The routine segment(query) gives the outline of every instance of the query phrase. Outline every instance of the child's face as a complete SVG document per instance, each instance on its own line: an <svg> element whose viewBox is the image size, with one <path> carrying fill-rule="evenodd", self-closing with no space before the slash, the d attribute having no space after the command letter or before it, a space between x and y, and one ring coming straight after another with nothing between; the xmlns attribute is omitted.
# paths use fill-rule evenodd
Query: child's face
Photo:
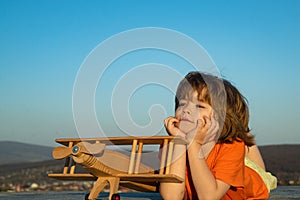
<svg viewBox="0 0 300 200"><path fill-rule="evenodd" d="M180 99L179 102L178 107L176 111L175 116L180 121L178 126L178 123L177 126L182 132L187 133L196 128L197 124L197 120L202 119L203 121L201 122L205 122L204 118L205 116L209 118L210 120L212 113L212 108L209 104L198 99L198 92L195 91L192 96L192 99Z"/></svg>

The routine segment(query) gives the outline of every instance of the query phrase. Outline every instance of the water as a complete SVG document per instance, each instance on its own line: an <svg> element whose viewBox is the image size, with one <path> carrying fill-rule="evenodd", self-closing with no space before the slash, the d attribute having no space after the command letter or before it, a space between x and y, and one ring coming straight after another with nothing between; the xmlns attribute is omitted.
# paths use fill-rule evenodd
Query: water
<svg viewBox="0 0 300 200"><path fill-rule="evenodd" d="M0 193L0 199L7 200L13 200L11 199L18 200L18 199L23 200L72 200L80 200L80 199L84 200L85 194L87 193L81 192L49 192L41 193L43 192L38 192L36 193ZM130 192L128 193L120 193L121 200L161 200L160 194L156 193L144 193L134 192ZM108 194L109 193L101 193L101 194L97 200L107 200Z"/></svg>
<svg viewBox="0 0 300 200"><path fill-rule="evenodd" d="M271 190L270 198L268 199L277 200L297 200L295 199L299 200L300 198L300 186L279 186L278 188L272 191Z"/></svg>
<svg viewBox="0 0 300 200"><path fill-rule="evenodd" d="M37 192L35 193L0 193L0 199L3 200L12 200L12 199L16 200L20 199L21 200L41 200L39 199L48 200L76 200L80 199L84 200L85 192ZM279 186L276 190L272 191L269 199L274 200L300 200L300 186ZM161 200L160 194L156 193L140 193L136 192L136 193L131 192L129 193L120 193L121 200L131 200L129 199L138 200ZM101 193L98 199L101 200L107 199L108 193Z"/></svg>

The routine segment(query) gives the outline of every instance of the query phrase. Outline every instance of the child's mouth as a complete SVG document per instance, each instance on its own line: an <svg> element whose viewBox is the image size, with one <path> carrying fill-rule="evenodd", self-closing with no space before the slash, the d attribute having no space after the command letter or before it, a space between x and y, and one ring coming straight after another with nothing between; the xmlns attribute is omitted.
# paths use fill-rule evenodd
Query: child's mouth
<svg viewBox="0 0 300 200"><path fill-rule="evenodd" d="M183 118L179 120L181 121L179 122L187 122L194 123L190 120L185 118Z"/></svg>

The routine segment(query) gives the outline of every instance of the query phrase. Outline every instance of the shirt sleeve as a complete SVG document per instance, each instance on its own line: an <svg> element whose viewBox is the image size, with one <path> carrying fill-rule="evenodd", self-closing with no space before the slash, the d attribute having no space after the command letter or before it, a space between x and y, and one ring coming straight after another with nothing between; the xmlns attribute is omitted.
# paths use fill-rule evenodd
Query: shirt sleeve
<svg viewBox="0 0 300 200"><path fill-rule="evenodd" d="M237 187L243 187L244 183L243 184L244 172L244 164L245 150L244 143L235 141L231 144L221 144L221 146L218 152L216 157L215 164L211 170L214 175L216 179L220 180L232 186Z"/></svg>

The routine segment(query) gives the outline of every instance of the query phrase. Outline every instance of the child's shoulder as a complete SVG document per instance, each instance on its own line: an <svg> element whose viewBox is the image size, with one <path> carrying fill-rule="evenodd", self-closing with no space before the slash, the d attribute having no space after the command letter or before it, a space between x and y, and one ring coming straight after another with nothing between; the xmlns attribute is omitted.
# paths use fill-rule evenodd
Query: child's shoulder
<svg viewBox="0 0 300 200"><path fill-rule="evenodd" d="M245 145L244 141L243 141L239 139L233 140L233 139L228 142L220 142L215 145L218 146L225 148L230 148L236 146L243 146Z"/></svg>
<svg viewBox="0 0 300 200"><path fill-rule="evenodd" d="M239 152L244 153L245 147L245 145L243 141L239 141L235 140L230 143L217 143L214 148L215 148L216 152L217 150L219 154L221 152L228 153L237 153ZM232 152L233 151L235 152Z"/></svg>
<svg viewBox="0 0 300 200"><path fill-rule="evenodd" d="M218 167L221 169L225 167L223 166L227 166L226 169L231 169L242 166L244 162L245 150L244 142L235 141L231 143L219 143L215 145L215 146L209 155L207 159L207 162L210 168Z"/></svg>

